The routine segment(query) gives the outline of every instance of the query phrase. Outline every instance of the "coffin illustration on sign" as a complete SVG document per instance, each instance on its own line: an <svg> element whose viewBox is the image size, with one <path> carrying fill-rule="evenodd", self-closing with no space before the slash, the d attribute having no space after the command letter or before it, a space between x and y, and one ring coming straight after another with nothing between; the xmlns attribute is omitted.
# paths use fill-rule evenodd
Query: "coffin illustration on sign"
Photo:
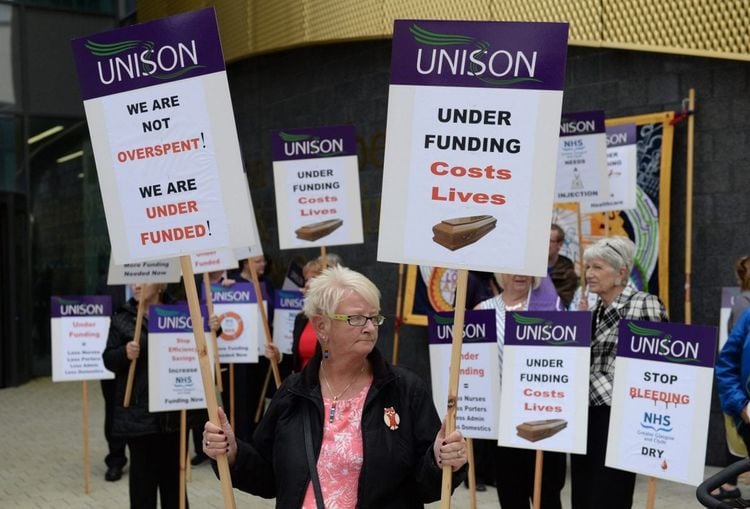
<svg viewBox="0 0 750 509"><path fill-rule="evenodd" d="M302 240L314 241L330 234L343 224L343 220L339 219L331 219L302 226L295 231L296 237Z"/></svg>
<svg viewBox="0 0 750 509"><path fill-rule="evenodd" d="M546 420L528 421L516 426L517 434L520 437L532 442L535 442L552 436L567 427L567 421L560 419L548 419Z"/></svg>
<svg viewBox="0 0 750 509"><path fill-rule="evenodd" d="M453 251L464 247L477 241L496 227L497 219L489 215L479 215L447 219L443 220L432 228L434 236L433 241Z"/></svg>

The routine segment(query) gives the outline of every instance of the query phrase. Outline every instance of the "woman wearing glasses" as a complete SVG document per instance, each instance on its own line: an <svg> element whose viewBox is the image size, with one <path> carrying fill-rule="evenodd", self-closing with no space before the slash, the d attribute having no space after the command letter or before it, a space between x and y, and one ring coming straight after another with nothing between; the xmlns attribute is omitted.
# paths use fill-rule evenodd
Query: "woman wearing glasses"
<svg viewBox="0 0 750 509"><path fill-rule="evenodd" d="M304 312L309 317L319 344L316 354L301 372L291 375L278 390L250 443L236 440L224 414L220 411L221 427L206 422L204 433L204 452L214 459L220 454L227 454L235 487L265 498L276 498L276 508L420 507L441 497L441 466L450 466L456 473L453 486L457 485L463 472L457 472L466 462L466 447L460 432L445 433L425 383L410 371L388 365L376 346L378 329L385 319L380 313L380 293L373 283L359 273L343 267L331 267L310 281L305 297Z"/></svg>
<svg viewBox="0 0 750 509"><path fill-rule="evenodd" d="M587 285L590 292L598 295L593 311L590 375L589 383L590 387L587 450L585 455L571 454L571 506L577 509L610 508L631 508L636 474L606 467L605 462L619 324L620 319L656 321L667 321L666 310L657 296L637 290L629 281L634 259L635 246L630 239L623 237L612 237L599 240L585 250L583 258Z"/></svg>

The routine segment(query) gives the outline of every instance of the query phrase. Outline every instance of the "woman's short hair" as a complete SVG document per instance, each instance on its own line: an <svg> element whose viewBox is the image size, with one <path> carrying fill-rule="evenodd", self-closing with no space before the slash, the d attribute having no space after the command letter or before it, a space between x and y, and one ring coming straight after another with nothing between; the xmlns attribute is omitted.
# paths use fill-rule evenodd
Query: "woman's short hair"
<svg viewBox="0 0 750 509"><path fill-rule="evenodd" d="M750 290L750 256L743 256L736 261L735 268L736 275L742 291Z"/></svg>
<svg viewBox="0 0 750 509"><path fill-rule="evenodd" d="M503 273L495 273L494 276L496 282L500 289L504 289L504 286L502 280L505 277L513 277L515 274ZM532 280L531 285L531 290L536 290L541 284L542 279L537 276L531 276Z"/></svg>
<svg viewBox="0 0 750 509"><path fill-rule="evenodd" d="M626 277L628 277L633 268L633 264L635 251L635 244L629 238L621 236L615 236L601 239L586 248L583 255L584 262L587 263L595 258L599 258L603 260L617 271L624 266L626 269Z"/></svg>
<svg viewBox="0 0 750 509"><path fill-rule="evenodd" d="M377 287L365 276L357 272L342 266L334 266L326 269L319 275L311 280L304 301L304 313L309 318L318 315L329 316L335 314L339 305L350 293L355 292L361 296L366 302L379 310L381 294Z"/></svg>

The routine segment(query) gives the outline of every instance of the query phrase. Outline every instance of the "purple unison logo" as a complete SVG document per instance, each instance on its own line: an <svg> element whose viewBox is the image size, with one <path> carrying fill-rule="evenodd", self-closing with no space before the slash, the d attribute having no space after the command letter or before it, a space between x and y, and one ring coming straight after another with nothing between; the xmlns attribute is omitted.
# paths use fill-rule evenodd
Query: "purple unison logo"
<svg viewBox="0 0 750 509"><path fill-rule="evenodd" d="M700 363L700 343L696 341L688 341L676 338L669 334L659 330L641 326L631 322L627 322L627 328L630 333L629 338L629 343L630 351L637 354L660 357L669 362L682 363Z"/></svg>
<svg viewBox="0 0 750 509"><path fill-rule="evenodd" d="M338 156L344 154L344 138L326 139L316 135L308 134L294 134L281 131L278 134L282 141L284 155L288 157L310 156L311 157L329 157Z"/></svg>

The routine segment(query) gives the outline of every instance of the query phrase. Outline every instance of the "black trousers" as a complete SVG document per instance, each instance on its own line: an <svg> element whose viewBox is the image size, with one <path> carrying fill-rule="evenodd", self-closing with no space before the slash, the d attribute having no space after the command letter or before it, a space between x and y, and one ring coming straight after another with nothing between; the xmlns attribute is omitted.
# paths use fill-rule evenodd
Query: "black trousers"
<svg viewBox="0 0 750 509"><path fill-rule="evenodd" d="M632 506L636 475L633 473L611 468L605 466L605 461L610 413L610 406L589 406L587 448L587 455L571 454L571 507L578 509L628 509Z"/></svg>
<svg viewBox="0 0 750 509"><path fill-rule="evenodd" d="M101 388L105 403L105 413L104 432L108 445L108 453L105 459L105 464L109 467L116 467L123 468L127 462L126 451L126 439L112 436L112 430L114 415L114 410L117 405L115 398L115 380L101 380Z"/></svg>
<svg viewBox="0 0 750 509"><path fill-rule="evenodd" d="M496 487L501 509L530 509L532 501L535 471L536 451L532 450L506 447L496 447L495 456L495 467ZM542 484L540 505L542 509L562 509L560 493L564 485L566 476L566 457L564 453L546 452L543 455Z"/></svg>
<svg viewBox="0 0 750 509"><path fill-rule="evenodd" d="M128 438L131 462L129 478L130 509L156 509L158 491L161 509L179 509L179 467L180 463L179 448L179 432L164 433Z"/></svg>

